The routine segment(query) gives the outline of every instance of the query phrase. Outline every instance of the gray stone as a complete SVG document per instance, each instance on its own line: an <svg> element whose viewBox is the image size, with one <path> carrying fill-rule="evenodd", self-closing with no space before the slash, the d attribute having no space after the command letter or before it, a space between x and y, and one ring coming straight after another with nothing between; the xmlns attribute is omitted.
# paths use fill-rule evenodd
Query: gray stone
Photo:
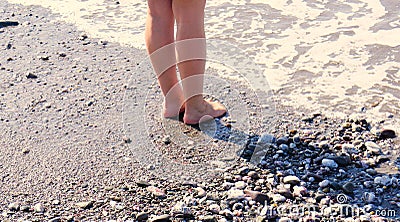
<svg viewBox="0 0 400 222"><path fill-rule="evenodd" d="M324 188L329 186L330 185L330 181L328 180L324 180L320 182L319 185L320 188Z"/></svg>
<svg viewBox="0 0 400 222"><path fill-rule="evenodd" d="M244 194L243 190L240 190L233 188L231 189L230 190L226 192L227 196L227 199L230 200L239 200L244 198Z"/></svg>
<svg viewBox="0 0 400 222"><path fill-rule="evenodd" d="M42 204L40 203L38 203L33 206L33 210L38 213L43 213L45 210Z"/></svg>
<svg viewBox="0 0 400 222"><path fill-rule="evenodd" d="M285 178L284 176L283 182L286 184L296 185L300 183L300 179L296 176L286 176Z"/></svg>
<svg viewBox="0 0 400 222"><path fill-rule="evenodd" d="M378 155L379 154L381 153L381 149L379 145L374 142L370 141L366 141L368 142L365 142L365 146L366 146L368 152L374 154Z"/></svg>
<svg viewBox="0 0 400 222"><path fill-rule="evenodd" d="M139 221L147 221L149 217L148 213L144 212L140 212L142 213L138 213L136 216L136 220Z"/></svg>
<svg viewBox="0 0 400 222"><path fill-rule="evenodd" d="M221 212L221 209L219 205L217 204L211 204L208 208L210 212L215 213L215 214L219 213L220 210Z"/></svg>
<svg viewBox="0 0 400 222"><path fill-rule="evenodd" d="M17 202L12 202L14 203L10 203L8 206L8 209L12 211L18 211L20 208L20 204Z"/></svg>
<svg viewBox="0 0 400 222"><path fill-rule="evenodd" d="M345 193L351 194L353 193L355 189L355 185L351 182L348 182L344 184L342 188Z"/></svg>
<svg viewBox="0 0 400 222"><path fill-rule="evenodd" d="M326 167L333 168L337 168L338 166L338 165L334 160L330 159L323 159L322 161L322 165Z"/></svg>
<svg viewBox="0 0 400 222"><path fill-rule="evenodd" d="M93 201L86 201L82 202L79 202L74 205L78 206L80 208L84 209L88 209L92 207L93 207Z"/></svg>
<svg viewBox="0 0 400 222"><path fill-rule="evenodd" d="M283 196L279 194L274 194L272 198L275 203L284 202L286 201L286 197Z"/></svg>

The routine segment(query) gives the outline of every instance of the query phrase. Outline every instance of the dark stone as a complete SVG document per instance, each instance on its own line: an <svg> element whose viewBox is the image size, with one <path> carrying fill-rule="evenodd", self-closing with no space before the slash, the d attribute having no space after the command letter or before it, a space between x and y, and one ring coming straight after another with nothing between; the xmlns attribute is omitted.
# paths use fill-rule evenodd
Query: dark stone
<svg viewBox="0 0 400 222"><path fill-rule="evenodd" d="M19 22L15 21L0 21L0 28L2 28L10 26L15 26L19 25Z"/></svg>
<svg viewBox="0 0 400 222"><path fill-rule="evenodd" d="M149 217L148 213L144 212L140 212L142 213L137 214L136 219L138 221L147 221Z"/></svg>
<svg viewBox="0 0 400 222"><path fill-rule="evenodd" d="M350 156L344 155L340 155L342 156L337 156L330 158L332 159L340 166L349 166L347 165L351 164L351 160Z"/></svg>
<svg viewBox="0 0 400 222"><path fill-rule="evenodd" d="M394 130L388 129L384 129L382 130L381 130L379 138L380 139L395 138L396 136L396 134Z"/></svg>
<svg viewBox="0 0 400 222"><path fill-rule="evenodd" d="M341 188L340 184L336 182L332 181L330 183L330 187L334 189L335 190L340 190Z"/></svg>
<svg viewBox="0 0 400 222"><path fill-rule="evenodd" d="M354 190L355 190L355 186L352 182L348 182L344 184L342 188L345 193L349 194L353 194Z"/></svg>
<svg viewBox="0 0 400 222"><path fill-rule="evenodd" d="M157 216L151 219L150 221L153 222L169 222L170 220L170 215L165 214L163 215Z"/></svg>
<svg viewBox="0 0 400 222"><path fill-rule="evenodd" d="M25 76L29 79L34 79L38 78L38 76L34 74L30 73L29 73Z"/></svg>

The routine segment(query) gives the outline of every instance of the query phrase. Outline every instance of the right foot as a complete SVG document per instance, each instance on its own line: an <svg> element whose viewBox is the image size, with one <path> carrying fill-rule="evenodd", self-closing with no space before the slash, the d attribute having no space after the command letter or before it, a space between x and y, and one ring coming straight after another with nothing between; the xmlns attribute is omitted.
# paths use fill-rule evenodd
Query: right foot
<svg viewBox="0 0 400 222"><path fill-rule="evenodd" d="M215 118L223 116L227 111L227 110L222 104L218 102L214 102L207 100L202 99L202 102L192 105L186 104L185 113L183 119L184 123L187 124L197 124L204 120L208 120L212 118Z"/></svg>

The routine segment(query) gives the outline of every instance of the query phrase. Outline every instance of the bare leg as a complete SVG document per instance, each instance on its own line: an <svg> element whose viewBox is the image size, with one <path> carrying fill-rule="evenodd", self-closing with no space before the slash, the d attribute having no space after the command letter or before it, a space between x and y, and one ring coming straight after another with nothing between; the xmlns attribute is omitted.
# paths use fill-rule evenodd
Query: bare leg
<svg viewBox="0 0 400 222"><path fill-rule="evenodd" d="M188 124L198 124L202 118L207 116L214 117L222 116L226 112L226 108L221 103L208 101L203 99L203 84L205 69L205 59L198 59L178 63L178 67L179 69L183 87L183 92L185 99L185 109L184 122ZM195 46L192 45L188 47L193 48L196 54L198 52L200 58L206 54L206 46L201 43L201 38L205 44L204 19L204 14L205 0L172 0L172 8L177 24L177 33L176 37L178 58L185 53L185 49L180 49L180 43L182 40L195 39L199 39L200 41L194 41Z"/></svg>
<svg viewBox="0 0 400 222"><path fill-rule="evenodd" d="M148 0L148 11L146 24L145 37L147 49L154 68L158 77L158 81L164 96L164 102L163 113L164 117L170 117L177 116L184 108L182 105L184 101L182 90L177 79L175 53L174 47L168 47L168 45L174 42L174 17L172 9L172 0ZM166 56L169 58L152 57L151 55L157 50L165 46L161 56ZM168 60L174 59L171 63L172 67L168 66L166 70L160 67L166 58Z"/></svg>

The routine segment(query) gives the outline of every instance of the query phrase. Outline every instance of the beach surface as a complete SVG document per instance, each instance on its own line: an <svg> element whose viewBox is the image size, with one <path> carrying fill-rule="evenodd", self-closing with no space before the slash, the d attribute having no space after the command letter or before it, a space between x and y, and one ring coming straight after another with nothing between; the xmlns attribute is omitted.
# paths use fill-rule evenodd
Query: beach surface
<svg viewBox="0 0 400 222"><path fill-rule="evenodd" d="M359 221L371 221L378 218L395 221L400 216L398 119L399 111L399 44L396 38L400 33L398 3L393 1L317 2L292 1L287 3L254 1L210 1L207 5L207 34L211 42L209 53L213 57L207 68L209 74L205 90L228 106L230 117L216 120L216 125L199 126L201 130L186 126L178 121L166 121L159 116L162 98L143 46L143 34L146 6L145 1L34 1L0 0L1 11L0 104L0 221L183 221L280 221L299 220L306 215L276 212L278 205L288 210L292 206L305 207L316 206L315 218L331 219L356 218L352 215L334 214L334 210L343 203L366 210ZM217 58L232 49L231 58ZM217 172L208 173L211 168Z"/></svg>

